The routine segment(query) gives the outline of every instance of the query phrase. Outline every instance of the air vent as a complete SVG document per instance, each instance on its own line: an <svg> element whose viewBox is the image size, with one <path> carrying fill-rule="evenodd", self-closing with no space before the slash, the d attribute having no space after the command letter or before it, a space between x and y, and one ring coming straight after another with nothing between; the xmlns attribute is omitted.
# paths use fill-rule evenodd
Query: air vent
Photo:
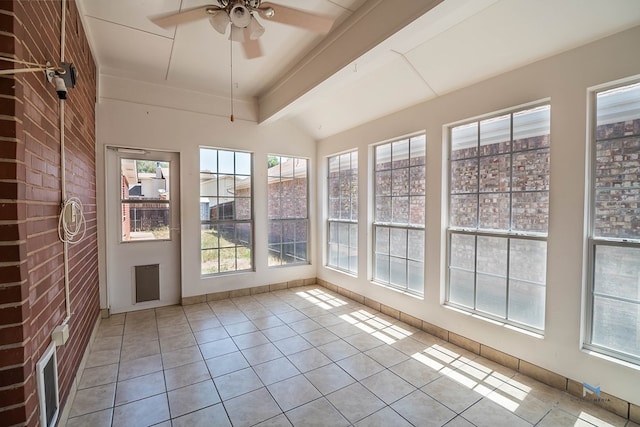
<svg viewBox="0 0 640 427"><path fill-rule="evenodd" d="M36 366L38 393L40 405L41 425L46 427L55 426L58 417L59 407L58 374L57 370L56 347L53 342L48 348Z"/></svg>

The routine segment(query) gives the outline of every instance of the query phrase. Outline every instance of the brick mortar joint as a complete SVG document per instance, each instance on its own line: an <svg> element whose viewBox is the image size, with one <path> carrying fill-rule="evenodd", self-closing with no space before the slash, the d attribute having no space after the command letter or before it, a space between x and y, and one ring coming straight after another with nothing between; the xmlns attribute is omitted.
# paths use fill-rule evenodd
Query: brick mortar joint
<svg viewBox="0 0 640 427"><path fill-rule="evenodd" d="M19 408L24 407L26 407L26 401L21 403L13 405L0 407L0 413Z"/></svg>
<svg viewBox="0 0 640 427"><path fill-rule="evenodd" d="M18 301L8 303L0 304L0 309L13 308L19 307L24 305L24 304L28 303L28 298L25 298L24 300ZM0 325L0 329L21 324L22 322L20 323L16 323L8 325L2 324L4 325Z"/></svg>
<svg viewBox="0 0 640 427"><path fill-rule="evenodd" d="M23 121L17 117L16 116L6 115L0 114L0 120L14 121L15 122L21 124L23 124Z"/></svg>
<svg viewBox="0 0 640 427"><path fill-rule="evenodd" d="M9 370L19 368L23 368L27 365L31 365L30 361L29 363L26 362L21 364L16 364L5 366L0 366L0 373L2 373Z"/></svg>
<svg viewBox="0 0 640 427"><path fill-rule="evenodd" d="M0 141L3 142L10 142L21 143L22 140L20 138L16 137L12 137L0 136ZM23 163L25 162L19 161L14 160L16 159L2 159L5 161L15 161L19 163Z"/></svg>
<svg viewBox="0 0 640 427"><path fill-rule="evenodd" d="M8 391L20 388L26 386L28 383L29 377L26 377L28 378L24 381L12 384L7 386L1 387L0 386L0 391Z"/></svg>
<svg viewBox="0 0 640 427"><path fill-rule="evenodd" d="M14 240L4 241L0 241L0 247L5 247L18 246L27 243L27 239L23 239L21 240ZM12 224L6 224L9 225L14 225ZM5 224L0 224L0 225L4 225Z"/></svg>
<svg viewBox="0 0 640 427"><path fill-rule="evenodd" d="M6 350L17 349L26 347L26 345L30 340L30 338L26 339L26 340L19 343L16 343L4 345L0 345L0 351L2 350Z"/></svg>
<svg viewBox="0 0 640 427"><path fill-rule="evenodd" d="M0 268L5 267L18 267L22 265L22 264L26 264L27 260L25 258L25 260L6 262L0 262ZM3 286L1 285L0 285L1 288ZM17 283L21 283L23 282L19 282Z"/></svg>
<svg viewBox="0 0 640 427"><path fill-rule="evenodd" d="M25 325L28 320L23 320L25 321L9 324L0 324L0 330L18 326L25 326Z"/></svg>

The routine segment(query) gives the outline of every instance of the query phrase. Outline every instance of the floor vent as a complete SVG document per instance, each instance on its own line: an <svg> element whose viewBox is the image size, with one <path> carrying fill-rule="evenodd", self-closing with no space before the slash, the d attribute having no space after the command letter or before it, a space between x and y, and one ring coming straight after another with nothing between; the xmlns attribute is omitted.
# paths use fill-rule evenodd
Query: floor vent
<svg viewBox="0 0 640 427"><path fill-rule="evenodd" d="M135 266L135 271L136 303L158 300L160 299L159 290L159 264L153 264L151 265L147 265Z"/></svg>
<svg viewBox="0 0 640 427"><path fill-rule="evenodd" d="M55 426L58 416L59 408L58 373L57 368L56 347L53 342L48 348L36 366L38 394L39 398L41 419L41 426L47 427L51 426Z"/></svg>

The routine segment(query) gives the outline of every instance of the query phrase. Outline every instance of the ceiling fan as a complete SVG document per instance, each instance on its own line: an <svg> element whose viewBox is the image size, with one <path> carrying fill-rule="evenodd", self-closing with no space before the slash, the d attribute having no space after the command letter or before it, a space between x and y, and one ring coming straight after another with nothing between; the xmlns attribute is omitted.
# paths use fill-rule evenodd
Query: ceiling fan
<svg viewBox="0 0 640 427"><path fill-rule="evenodd" d="M218 4L205 5L163 16L150 18L152 22L161 27L166 28L202 19L208 18L214 29L222 34L226 33L227 27L231 27L229 39L242 43L245 55L249 59L262 56L262 50L258 40L265 30L258 20L256 16L272 21L297 27L324 34L330 31L333 24L333 19L322 15L315 14L292 8L258 0L217 0Z"/></svg>

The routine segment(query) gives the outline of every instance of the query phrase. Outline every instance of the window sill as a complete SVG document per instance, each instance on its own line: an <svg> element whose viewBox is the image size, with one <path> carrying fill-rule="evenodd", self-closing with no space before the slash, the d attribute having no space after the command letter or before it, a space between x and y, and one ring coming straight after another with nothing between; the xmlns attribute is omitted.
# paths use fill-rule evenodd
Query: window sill
<svg viewBox="0 0 640 427"><path fill-rule="evenodd" d="M584 343L581 351L586 354L615 364L637 371L640 371L640 364L636 363L613 356L605 353L596 348L591 347Z"/></svg>
<svg viewBox="0 0 640 427"><path fill-rule="evenodd" d="M524 327L500 320L489 317L479 313L463 309L445 302L443 305L444 308L451 310L463 315L469 316L476 319L520 333L530 336L537 339L544 339L544 333L543 331L528 329Z"/></svg>
<svg viewBox="0 0 640 427"><path fill-rule="evenodd" d="M357 279L359 274L339 269L328 265L324 265L324 269L325 268L331 271L346 275L353 278Z"/></svg>
<svg viewBox="0 0 640 427"><path fill-rule="evenodd" d="M393 287L393 286L370 280L369 283L395 292L415 299L423 301L424 299L424 295L415 293L400 289L401 288Z"/></svg>

